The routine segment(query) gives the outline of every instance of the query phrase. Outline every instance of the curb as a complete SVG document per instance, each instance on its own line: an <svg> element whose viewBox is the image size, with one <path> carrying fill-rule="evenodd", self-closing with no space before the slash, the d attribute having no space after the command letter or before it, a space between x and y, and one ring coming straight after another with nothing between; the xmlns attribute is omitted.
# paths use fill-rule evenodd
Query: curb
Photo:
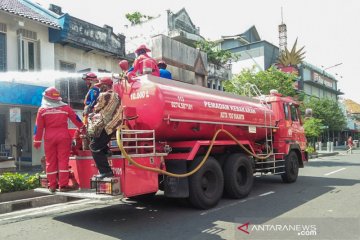
<svg viewBox="0 0 360 240"><path fill-rule="evenodd" d="M44 196L32 198L18 200L5 202L0 203L0 214L2 214L20 210L31 208L40 207L55 204L67 202L74 200L74 198L65 196L51 195L47 196Z"/></svg>
<svg viewBox="0 0 360 240"><path fill-rule="evenodd" d="M339 154L339 152L332 152L330 153L323 153L319 154L319 157L334 156Z"/></svg>
<svg viewBox="0 0 360 240"><path fill-rule="evenodd" d="M339 154L339 152L330 152L328 153L319 153L309 154L309 159L312 159L321 157L334 156Z"/></svg>

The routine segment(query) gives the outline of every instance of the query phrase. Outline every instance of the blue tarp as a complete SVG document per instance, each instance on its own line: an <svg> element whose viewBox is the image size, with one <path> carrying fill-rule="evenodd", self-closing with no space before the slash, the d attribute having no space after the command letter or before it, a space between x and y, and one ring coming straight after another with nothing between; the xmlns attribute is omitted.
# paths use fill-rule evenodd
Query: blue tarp
<svg viewBox="0 0 360 240"><path fill-rule="evenodd" d="M42 94L46 88L46 87L30 85L16 83L6 82L0 82L0 104L13 104L20 105L41 106Z"/></svg>

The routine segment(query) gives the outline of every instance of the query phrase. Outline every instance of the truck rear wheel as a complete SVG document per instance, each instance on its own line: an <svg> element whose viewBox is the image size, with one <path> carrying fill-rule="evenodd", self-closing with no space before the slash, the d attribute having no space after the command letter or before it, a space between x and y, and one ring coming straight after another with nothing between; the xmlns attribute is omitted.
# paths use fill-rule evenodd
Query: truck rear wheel
<svg viewBox="0 0 360 240"><path fill-rule="evenodd" d="M227 196L237 199L246 197L250 192L252 188L254 180L253 173L253 169L251 163L249 159L246 155L237 153L233 154L225 161L224 168L225 191Z"/></svg>
<svg viewBox="0 0 360 240"><path fill-rule="evenodd" d="M283 182L287 183L291 183L296 181L298 176L299 168L298 156L297 155L294 151L291 151L287 156L285 160L285 165L284 172L281 176Z"/></svg>
<svg viewBox="0 0 360 240"><path fill-rule="evenodd" d="M194 174L189 177L189 199L192 205L197 208L204 209L208 209L217 205L221 198L223 191L224 183L224 179L222 170L219 163L212 157L209 157L201 169ZM199 163L203 157L199 157L194 160L191 164L190 169L194 169Z"/></svg>

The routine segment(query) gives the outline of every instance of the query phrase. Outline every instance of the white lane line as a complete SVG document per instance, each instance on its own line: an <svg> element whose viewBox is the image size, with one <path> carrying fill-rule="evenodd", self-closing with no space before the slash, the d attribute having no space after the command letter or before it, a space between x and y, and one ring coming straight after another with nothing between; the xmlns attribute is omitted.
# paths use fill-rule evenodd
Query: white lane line
<svg viewBox="0 0 360 240"><path fill-rule="evenodd" d="M274 191L270 191L259 195L260 197L268 195L275 193Z"/></svg>
<svg viewBox="0 0 360 240"><path fill-rule="evenodd" d="M324 174L324 176L326 176L342 171L346 169L347 168L342 168L337 170Z"/></svg>

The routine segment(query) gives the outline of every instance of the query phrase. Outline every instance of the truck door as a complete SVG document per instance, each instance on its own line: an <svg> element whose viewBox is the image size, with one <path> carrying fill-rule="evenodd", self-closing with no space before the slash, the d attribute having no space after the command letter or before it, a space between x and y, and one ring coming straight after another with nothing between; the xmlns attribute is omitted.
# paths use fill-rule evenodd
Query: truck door
<svg viewBox="0 0 360 240"><path fill-rule="evenodd" d="M289 127L289 131L291 131L292 139L297 143L300 145L301 149L304 149L306 144L305 138L304 135L304 128L303 128L300 116L300 113L297 105L291 104L290 105L290 111L291 119L292 123L290 129Z"/></svg>

